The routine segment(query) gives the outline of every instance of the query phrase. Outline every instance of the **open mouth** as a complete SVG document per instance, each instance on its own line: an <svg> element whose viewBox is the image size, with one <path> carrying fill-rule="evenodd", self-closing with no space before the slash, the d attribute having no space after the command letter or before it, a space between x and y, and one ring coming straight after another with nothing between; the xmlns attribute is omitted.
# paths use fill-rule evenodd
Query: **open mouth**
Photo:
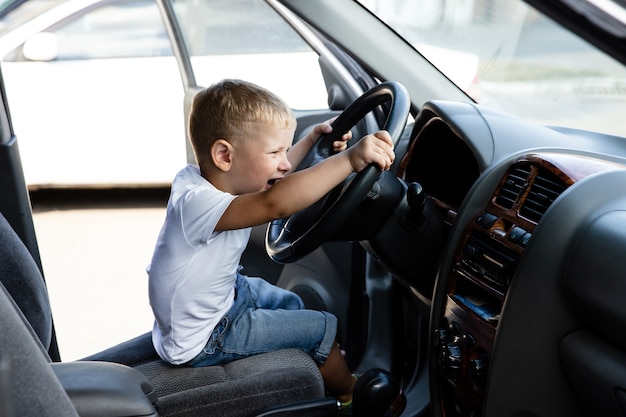
<svg viewBox="0 0 626 417"><path fill-rule="evenodd" d="M272 178L274 179L269 179L267 182L268 186L271 187L277 183L280 179L281 178Z"/></svg>

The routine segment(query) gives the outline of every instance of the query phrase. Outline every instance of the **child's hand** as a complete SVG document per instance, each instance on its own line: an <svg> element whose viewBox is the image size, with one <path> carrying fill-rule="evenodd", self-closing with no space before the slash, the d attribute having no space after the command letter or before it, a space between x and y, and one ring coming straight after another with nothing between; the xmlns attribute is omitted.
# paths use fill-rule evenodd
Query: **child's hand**
<svg viewBox="0 0 626 417"><path fill-rule="evenodd" d="M365 136L352 147L348 150L350 162L354 171L358 172L373 163L383 170L388 170L391 166L395 158L392 139L387 131L382 130L375 133Z"/></svg>
<svg viewBox="0 0 626 417"><path fill-rule="evenodd" d="M320 136L331 133L333 130L330 124L337 118L335 117L330 119L315 126L312 131L308 135L312 145L318 140ZM333 142L333 150L335 153L343 151L347 148L347 143L352 137L352 132L348 131L338 140Z"/></svg>

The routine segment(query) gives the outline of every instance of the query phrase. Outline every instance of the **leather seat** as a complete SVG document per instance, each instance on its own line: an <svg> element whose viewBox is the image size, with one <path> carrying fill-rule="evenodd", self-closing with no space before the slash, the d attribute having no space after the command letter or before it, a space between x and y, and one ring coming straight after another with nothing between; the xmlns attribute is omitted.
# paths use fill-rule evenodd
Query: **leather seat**
<svg viewBox="0 0 626 417"><path fill-rule="evenodd" d="M160 416L218 416L240 417L256 415L277 404L297 403L304 404L298 415L321 415L318 405L326 406L334 402L324 398L323 382L317 366L307 354L297 350L284 350L235 361L225 365L200 368L174 367L161 360L152 347L150 334L146 333L83 360L112 362L129 366L141 372L151 384L155 395L155 407ZM51 361L46 352L51 341L52 318L47 291L43 277L33 258L4 217L0 214L0 280L4 286L0 292L0 312L3 316L1 334L0 365L8 362L11 371L1 370L0 377L10 371L10 380L20 388L13 392L27 393L28 389L44 383L46 387L44 394L37 391L36 397L41 400L41 404L26 397L16 396L14 403L15 415L22 417L50 415L61 416L73 416L77 413L67 402L67 396L50 368ZM54 404L54 412L45 409L45 404Z"/></svg>

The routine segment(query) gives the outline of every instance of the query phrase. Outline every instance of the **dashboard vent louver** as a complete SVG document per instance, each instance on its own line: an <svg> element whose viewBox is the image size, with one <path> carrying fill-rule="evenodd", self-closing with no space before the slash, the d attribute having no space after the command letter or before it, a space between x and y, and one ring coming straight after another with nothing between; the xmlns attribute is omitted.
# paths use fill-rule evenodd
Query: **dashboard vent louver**
<svg viewBox="0 0 626 417"><path fill-rule="evenodd" d="M526 187L528 178L530 174L530 166L526 164L518 164L509 173L498 192L495 202L499 205L507 209L509 209L513 207L518 198Z"/></svg>
<svg viewBox="0 0 626 417"><path fill-rule="evenodd" d="M554 174L541 170L536 177L531 185L527 196L522 205L520 211L520 215L536 223L538 223L541 218L548 208L560 195L568 186Z"/></svg>

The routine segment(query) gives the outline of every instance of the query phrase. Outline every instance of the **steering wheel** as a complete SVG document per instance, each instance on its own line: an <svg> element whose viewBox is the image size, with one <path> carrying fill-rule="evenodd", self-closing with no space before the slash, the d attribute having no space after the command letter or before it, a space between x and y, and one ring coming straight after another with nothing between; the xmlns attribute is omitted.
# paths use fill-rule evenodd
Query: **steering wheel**
<svg viewBox="0 0 626 417"><path fill-rule="evenodd" d="M310 253L331 237L364 200L381 173L379 166L372 164L348 178L311 206L286 218L274 220L267 227L265 240L266 252L275 261L281 263L291 263ZM410 107L410 97L405 87L396 82L385 82L367 91L346 108L332 123L333 130L330 134L321 136L311 148L296 170L300 170L314 165L333 154L333 143L379 105L389 102L389 111L383 129L388 131L395 146L401 136L405 127Z"/></svg>

